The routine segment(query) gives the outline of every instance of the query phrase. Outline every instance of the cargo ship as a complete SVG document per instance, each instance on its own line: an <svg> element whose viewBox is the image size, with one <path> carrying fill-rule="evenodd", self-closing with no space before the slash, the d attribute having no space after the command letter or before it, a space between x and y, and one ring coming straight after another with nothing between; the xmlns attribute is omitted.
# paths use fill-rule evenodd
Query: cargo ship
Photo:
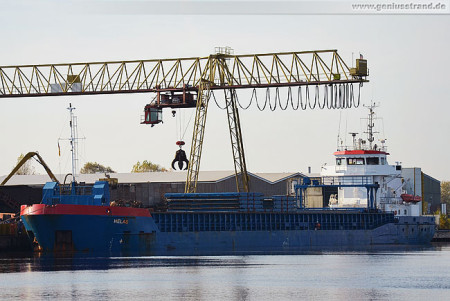
<svg viewBox="0 0 450 301"><path fill-rule="evenodd" d="M297 208L295 197L277 196L268 199L257 193L179 194L166 195L169 204L167 212L150 212L149 209L111 206L108 200L109 188L108 182L99 181L92 186L73 185L68 187L69 191L56 183L50 182L45 185L42 203L21 207L21 217L29 235L35 239L42 251L77 251L96 252L121 255L128 254L153 255L212 255L293 253L319 247L331 248L336 247L353 248L405 244L417 245L430 243L435 229L433 217L419 216L397 216L392 212L384 212L378 209L362 208L323 208L319 209Z"/></svg>
<svg viewBox="0 0 450 301"><path fill-rule="evenodd" d="M293 254L310 250L333 249L371 249L379 246L422 245L430 243L435 231L434 217L420 215L420 198L402 193L401 165L388 165L385 145L379 147L373 143L373 108L370 107L368 143L354 139L354 147L335 151L336 165L323 168L320 177L305 177L295 185L295 195L267 196L257 192L243 193L175 193L165 194L167 208L161 212L155 212L148 209L114 205L110 200L108 181L99 181L90 186L73 182L67 185L49 181L43 188L42 203L21 207L21 217L29 235L42 251L91 252L115 255L226 255L249 254ZM338 193L330 198L329 207L306 208L305 201L309 188L336 188Z"/></svg>

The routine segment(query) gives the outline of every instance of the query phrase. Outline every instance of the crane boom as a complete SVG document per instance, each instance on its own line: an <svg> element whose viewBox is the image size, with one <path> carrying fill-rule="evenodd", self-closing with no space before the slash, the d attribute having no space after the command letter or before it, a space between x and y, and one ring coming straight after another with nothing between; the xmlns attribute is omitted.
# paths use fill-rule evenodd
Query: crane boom
<svg viewBox="0 0 450 301"><path fill-rule="evenodd" d="M54 64L9 66L0 66L0 97L22 97L97 94L150 92L191 90L196 92L202 79L212 79L211 90L224 88L224 86L237 89L242 88L254 88L349 83L357 83L364 82L367 75L367 68L362 64L361 68L351 70L335 50L310 51L239 55L224 54L220 56L214 55L203 57L145 60L102 62ZM217 60L228 60L229 69L218 68L212 69L207 66L219 66ZM229 74L220 74L225 71Z"/></svg>

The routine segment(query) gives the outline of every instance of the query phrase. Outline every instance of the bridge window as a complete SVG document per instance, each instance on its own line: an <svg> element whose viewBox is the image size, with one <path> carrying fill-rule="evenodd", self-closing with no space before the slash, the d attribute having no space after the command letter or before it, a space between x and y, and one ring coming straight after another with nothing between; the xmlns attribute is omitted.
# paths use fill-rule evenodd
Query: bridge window
<svg viewBox="0 0 450 301"><path fill-rule="evenodd" d="M367 165L379 165L379 157L370 157L368 158L367 159Z"/></svg>
<svg viewBox="0 0 450 301"><path fill-rule="evenodd" d="M345 159L343 158L337 158L336 161L336 165L345 165Z"/></svg>
<svg viewBox="0 0 450 301"><path fill-rule="evenodd" d="M350 165L364 165L364 158L348 158L347 160L347 164Z"/></svg>

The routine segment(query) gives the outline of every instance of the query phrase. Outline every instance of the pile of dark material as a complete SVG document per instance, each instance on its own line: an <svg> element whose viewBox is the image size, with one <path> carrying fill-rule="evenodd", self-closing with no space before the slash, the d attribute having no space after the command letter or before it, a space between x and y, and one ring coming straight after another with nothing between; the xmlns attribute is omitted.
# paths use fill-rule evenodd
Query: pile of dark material
<svg viewBox="0 0 450 301"><path fill-rule="evenodd" d="M271 198L264 198L263 193L241 193L234 192L230 193L170 193L165 195L168 211L205 211L246 212L291 212L296 210L296 203L294 197L282 196L274 196Z"/></svg>
<svg viewBox="0 0 450 301"><path fill-rule="evenodd" d="M247 211L247 208L253 210L259 207L262 207L262 194L258 193L172 193L164 195L167 201L168 211Z"/></svg>
<svg viewBox="0 0 450 301"><path fill-rule="evenodd" d="M142 208L143 208L143 206L142 202L134 200L115 200L117 201L112 201L109 206L125 207Z"/></svg>

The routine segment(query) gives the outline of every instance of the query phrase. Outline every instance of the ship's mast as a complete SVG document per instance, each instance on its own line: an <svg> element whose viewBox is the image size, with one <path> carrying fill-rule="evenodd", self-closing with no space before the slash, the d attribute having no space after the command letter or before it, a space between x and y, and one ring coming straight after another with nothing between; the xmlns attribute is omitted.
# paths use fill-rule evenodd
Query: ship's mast
<svg viewBox="0 0 450 301"><path fill-rule="evenodd" d="M373 145L372 144L375 139L374 138L374 134L379 132L375 132L373 131L374 125L374 119L376 119L374 109L379 106L374 103L372 103L368 106L364 105L365 107L369 109L368 122L367 127L367 131L365 132L368 136L367 141L368 139L369 145L369 149L371 150L373 149Z"/></svg>
<svg viewBox="0 0 450 301"><path fill-rule="evenodd" d="M72 165L72 176L73 182L76 182L76 177L78 158L77 152L78 150L77 143L78 145L77 118L73 112L76 109L70 105L72 104L70 102L68 109L70 113L70 123L71 137L69 140L71 145Z"/></svg>

